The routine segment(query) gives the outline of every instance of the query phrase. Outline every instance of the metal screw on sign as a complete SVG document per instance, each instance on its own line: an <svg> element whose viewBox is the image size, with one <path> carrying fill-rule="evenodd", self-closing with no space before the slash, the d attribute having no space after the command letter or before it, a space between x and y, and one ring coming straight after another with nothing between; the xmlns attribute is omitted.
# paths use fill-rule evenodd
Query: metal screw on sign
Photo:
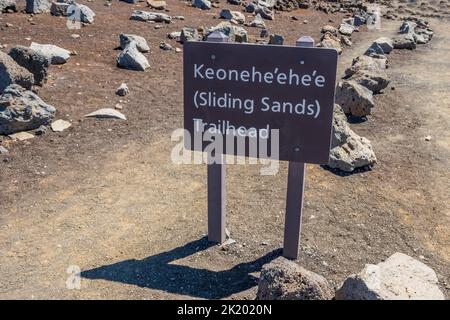
<svg viewBox="0 0 450 320"><path fill-rule="evenodd" d="M305 163L289 161L287 193L286 204L286 210L284 236L283 256L290 259L297 259L300 242L301 230L301 223L303 206L304 192L304 183L306 171L306 165ZM314 47L314 40L308 36L303 36L296 41L296 47ZM297 152L301 150L297 145L294 150Z"/></svg>
<svg viewBox="0 0 450 320"><path fill-rule="evenodd" d="M226 169L225 156L222 155L220 163L212 163L208 161L207 173L208 191L208 240L212 242L220 243L220 244L224 242L226 238ZM230 38L220 31L216 31L208 35L206 40L210 42L218 42L227 43ZM215 59L216 55L211 55L211 59ZM209 160L212 156L208 154Z"/></svg>

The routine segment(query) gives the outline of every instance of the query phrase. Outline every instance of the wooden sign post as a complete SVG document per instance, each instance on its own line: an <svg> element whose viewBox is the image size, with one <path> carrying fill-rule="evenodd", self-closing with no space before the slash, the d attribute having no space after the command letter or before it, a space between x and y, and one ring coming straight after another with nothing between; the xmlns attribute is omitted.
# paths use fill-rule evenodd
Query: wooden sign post
<svg viewBox="0 0 450 320"><path fill-rule="evenodd" d="M287 258L294 259L298 259L298 251L300 246L301 224L303 208L304 192L306 169L306 164L301 162L289 162L287 190L286 205L285 222L284 235L283 256ZM298 39L295 46L302 47L314 47L314 40L310 37L306 36Z"/></svg>
<svg viewBox="0 0 450 320"><path fill-rule="evenodd" d="M314 48L314 40L309 37L303 37L297 40L296 47L283 46L228 43L228 37L221 32L215 32L208 36L206 42L186 42L184 46L184 111L185 147L191 150L208 152L208 237L211 242L224 243L226 236L226 170L225 155L249 156L269 159L276 153L276 160L289 161L286 207L284 246L283 255L291 259L297 259L300 240L304 185L306 163L328 164L330 152L337 62L337 53L334 49ZM223 141L244 139L246 148L240 150L222 143L219 150L211 151L210 145L214 144L218 138ZM215 139L202 139L198 142L196 137L215 133ZM249 145L256 140L258 154L251 153ZM263 143L271 149L265 154L261 152Z"/></svg>
<svg viewBox="0 0 450 320"><path fill-rule="evenodd" d="M208 163L207 173L208 195L208 240L212 242L223 243L226 238L226 165L225 156L221 156L221 163ZM228 42L229 37L220 32L214 32L206 39L211 42L219 42L224 43ZM211 155L207 156L211 159Z"/></svg>

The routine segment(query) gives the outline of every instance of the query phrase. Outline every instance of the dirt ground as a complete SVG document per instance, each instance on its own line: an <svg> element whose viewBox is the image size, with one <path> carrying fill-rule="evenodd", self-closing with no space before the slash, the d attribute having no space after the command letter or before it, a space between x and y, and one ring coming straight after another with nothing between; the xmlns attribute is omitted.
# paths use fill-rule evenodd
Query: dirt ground
<svg viewBox="0 0 450 320"><path fill-rule="evenodd" d="M254 299L260 267L280 254L283 236L287 167L284 162L276 176L259 176L259 165L229 165L227 175L228 227L236 243L224 249L206 242L206 165L173 165L170 155L175 143L170 140L171 131L182 126L182 54L158 49L162 39L182 49L182 44L166 39L166 34L186 26L213 26L220 22L216 17L220 9L201 12L179 1L168 0L171 15L183 15L187 19L155 28L155 24L128 20L132 9L145 6L115 2L108 8L99 0L88 4L97 14L95 24L78 30L67 30L65 19L36 14L31 25L28 15L18 13L0 15L0 44L29 45L31 41L55 44L78 53L63 66L51 66L49 82L38 92L43 100L57 107L57 118L72 121L73 127L61 133L47 133L26 142L12 142L7 138L0 138L0 143L10 150L9 154L0 156L0 298L50 299L155 299L209 298ZM431 17L430 22L436 33L432 41L414 51L395 51L389 55L391 84L383 94L376 96L373 113L366 122L350 124L357 133L370 139L379 162L372 170L351 175L338 175L319 166L308 165L307 174L300 263L307 268L324 276L336 287L347 276L362 269L366 263L377 263L398 251L422 260L436 271L442 288L448 297L450 293L450 208L449 203L450 107L450 21ZM343 15L331 15L311 10L279 13L269 24L269 31L285 35L287 44L293 44L300 35L311 35L318 41L323 24L338 25ZM116 68L118 35L123 32L144 36L152 47L148 57L152 68L142 73ZM345 49L339 61L339 74L379 36L394 34L401 21L383 21L381 30L369 31L363 29L352 37L354 45ZM127 121L87 119L82 116L103 107L113 107L120 99ZM81 289L68 290L69 269L82 271ZM115 96L115 90L123 81L129 85L131 94L123 98ZM247 28L254 37L260 29ZM80 39L72 39L73 32L81 35Z"/></svg>

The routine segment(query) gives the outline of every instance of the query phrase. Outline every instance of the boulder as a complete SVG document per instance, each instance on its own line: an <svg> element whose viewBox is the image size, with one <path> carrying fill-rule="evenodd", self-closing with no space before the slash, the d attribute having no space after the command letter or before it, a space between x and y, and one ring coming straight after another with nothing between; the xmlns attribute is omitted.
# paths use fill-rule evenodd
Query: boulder
<svg viewBox="0 0 450 320"><path fill-rule="evenodd" d="M17 12L16 0L0 0L0 13L5 12L6 12L9 10L16 12Z"/></svg>
<svg viewBox="0 0 450 320"><path fill-rule="evenodd" d="M391 38L385 37L380 37L373 42L373 44L377 44L382 49L385 54L389 54L393 49L393 41Z"/></svg>
<svg viewBox="0 0 450 320"><path fill-rule="evenodd" d="M33 42L32 42L30 46L31 49L35 51L39 54L44 56L49 60L50 64L63 64L67 62L67 61L70 57L70 51L67 50L57 46L50 44L40 44Z"/></svg>
<svg viewBox="0 0 450 320"><path fill-rule="evenodd" d="M399 29L399 33L402 34L413 34L415 33L416 23L412 21L403 21L403 22Z"/></svg>
<svg viewBox="0 0 450 320"><path fill-rule="evenodd" d="M14 60L17 64L23 67L33 74L34 78L34 85L42 86L47 80L48 70L50 63L46 56L43 55L30 48L22 46L16 46L10 50L9 54Z"/></svg>
<svg viewBox="0 0 450 320"><path fill-rule="evenodd" d="M346 36L351 36L355 29L352 25L346 23L342 23L339 28L339 33Z"/></svg>
<svg viewBox="0 0 450 320"><path fill-rule="evenodd" d="M249 24L250 27L262 28L266 28L266 25L260 14L257 14L255 17Z"/></svg>
<svg viewBox="0 0 450 320"><path fill-rule="evenodd" d="M136 42L132 41L128 45L119 55L117 59L117 65L121 68L132 70L141 71L145 71L150 65L147 59L137 48Z"/></svg>
<svg viewBox="0 0 450 320"><path fill-rule="evenodd" d="M326 32L322 37L322 39L318 46L318 47L331 48L335 49L340 55L342 52L342 48L340 39L336 36L329 32Z"/></svg>
<svg viewBox="0 0 450 320"><path fill-rule="evenodd" d="M262 18L269 20L273 20L274 18L274 12L273 8L276 2L274 1L266 1L258 0L260 1L255 1L248 3L245 7L246 12L251 13L255 15L259 14Z"/></svg>
<svg viewBox="0 0 450 320"><path fill-rule="evenodd" d="M140 10L134 10L130 18L131 20L142 21L150 21L159 22L170 23L172 18L168 15L163 13L151 12L144 11Z"/></svg>
<svg viewBox="0 0 450 320"><path fill-rule="evenodd" d="M271 34L269 38L269 44L274 45L283 45L284 41L284 37L280 35L276 34Z"/></svg>
<svg viewBox="0 0 450 320"><path fill-rule="evenodd" d="M180 42L183 43L187 41L197 41L201 39L197 29L195 28L186 27L182 29L180 36Z"/></svg>
<svg viewBox="0 0 450 320"><path fill-rule="evenodd" d="M222 9L220 13L220 17L223 19L230 20L239 24L241 24L245 23L245 16L243 13L236 11L232 11L228 9Z"/></svg>
<svg viewBox="0 0 450 320"><path fill-rule="evenodd" d="M346 116L339 105L334 106L333 126L332 141L330 153L330 160L328 166L331 168L340 170L346 172L352 172L358 168L363 168L373 166L377 160L369 140L356 134L349 126Z"/></svg>
<svg viewBox="0 0 450 320"><path fill-rule="evenodd" d="M175 32L168 33L167 36L170 39L177 40L175 41L180 41L181 36L181 32L179 31L173 31Z"/></svg>
<svg viewBox="0 0 450 320"><path fill-rule="evenodd" d="M324 25L326 26L322 27L321 32L323 34L330 33L335 36L337 37L338 33L338 29L337 29L334 27L330 25Z"/></svg>
<svg viewBox="0 0 450 320"><path fill-rule="evenodd" d="M70 20L75 21L92 24L93 23L95 18L95 14L93 10L91 10L88 6L80 4L73 2L68 6L67 10L67 14Z"/></svg>
<svg viewBox="0 0 450 320"><path fill-rule="evenodd" d="M385 56L385 53L381 46L377 43L373 42L375 43L370 44L372 45L366 50L367 51L363 54L371 57L381 57Z"/></svg>
<svg viewBox="0 0 450 320"><path fill-rule="evenodd" d="M42 13L46 13L50 12L51 2L47 0L26 0L26 7L25 11L28 13L38 14Z"/></svg>
<svg viewBox="0 0 450 320"><path fill-rule="evenodd" d="M305 9L309 8L310 4L310 0L277 0L273 8L279 11L290 11L298 9Z"/></svg>
<svg viewBox="0 0 450 320"><path fill-rule="evenodd" d="M34 93L16 84L12 84L5 89L0 97L0 134L5 135L13 134L18 132L37 129L41 126L50 124L54 117L56 110L53 106L47 104L43 101Z"/></svg>
<svg viewBox="0 0 450 320"><path fill-rule="evenodd" d="M204 39L206 39L209 35L210 34L217 31L221 32L227 36L229 37L229 41L232 42L247 42L247 31L243 28L238 26L232 25L229 21L225 21L220 23L216 26L211 28L208 28L205 33Z"/></svg>
<svg viewBox="0 0 450 320"><path fill-rule="evenodd" d="M380 72L360 71L350 77L349 79L366 88L374 93L374 94L379 93L389 85L390 81L388 78L386 73L381 71Z"/></svg>
<svg viewBox="0 0 450 320"><path fill-rule="evenodd" d="M436 273L429 267L420 261L402 253L397 252L384 261L376 265L371 264L367 264L361 272L357 274L349 276L336 292L336 300L445 300L445 296L439 288Z"/></svg>
<svg viewBox="0 0 450 320"><path fill-rule="evenodd" d="M399 35L393 38L393 45L394 49L407 49L412 50L416 49L416 43L415 38L413 34L407 34L403 35Z"/></svg>
<svg viewBox="0 0 450 320"><path fill-rule="evenodd" d="M162 10L166 9L167 5L168 4L164 1L158 0L147 0L147 4L150 8L158 10Z"/></svg>
<svg viewBox="0 0 450 320"><path fill-rule="evenodd" d="M374 57L363 55L353 59L351 67L345 70L346 78L354 74L359 71L368 71L377 72L384 71L388 66L388 62L386 56L380 57Z"/></svg>
<svg viewBox="0 0 450 320"><path fill-rule="evenodd" d="M258 285L257 300L329 300L333 298L333 292L332 288L325 278L300 266L294 262L280 257L262 267L261 274Z"/></svg>
<svg viewBox="0 0 450 320"><path fill-rule="evenodd" d="M207 10L211 9L211 2L208 0L193 0L192 2L192 6L203 10Z"/></svg>
<svg viewBox="0 0 450 320"><path fill-rule="evenodd" d="M351 115L357 117L361 117L369 115L371 113L371 109L374 107L373 96L372 91L360 85L352 80L345 80L338 83L336 90L335 98L335 102L341 106L345 114Z"/></svg>
<svg viewBox="0 0 450 320"><path fill-rule="evenodd" d="M6 88L12 84L17 84L27 89L31 89L35 81L32 73L23 67L18 64L7 54L1 51L0 52L0 93L2 93Z"/></svg>
<svg viewBox="0 0 450 320"><path fill-rule="evenodd" d="M137 49L141 52L145 53L150 51L150 49L147 42L143 37L135 35L129 34L123 34L123 33L119 35L120 45L120 47L122 50L126 48L130 42L135 41L136 43Z"/></svg>
<svg viewBox="0 0 450 320"><path fill-rule="evenodd" d="M70 5L69 3L59 2L52 2L50 9L51 14L55 16L67 16L68 14L68 9Z"/></svg>

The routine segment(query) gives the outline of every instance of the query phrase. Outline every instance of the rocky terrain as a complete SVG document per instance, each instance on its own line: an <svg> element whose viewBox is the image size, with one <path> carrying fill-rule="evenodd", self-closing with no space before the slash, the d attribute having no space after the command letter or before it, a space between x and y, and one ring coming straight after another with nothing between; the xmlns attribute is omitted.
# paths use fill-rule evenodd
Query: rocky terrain
<svg viewBox="0 0 450 320"><path fill-rule="evenodd" d="M301 35L311 35L317 46L337 49L339 58L331 156L328 166L308 166L300 265L287 272L301 279L306 273L306 285L319 287L313 298L336 298L392 298L389 292L352 293L347 284L368 277L363 265L414 257L433 269L424 275L431 287L419 294L448 295L450 288L449 269L450 255L448 191L449 179L448 93L446 87L449 82L450 1L348 1L268 0L120 1L86 1L0 0L0 233L0 271L4 276L0 283L0 298L246 298L277 298L266 289L256 289L261 267L278 256L282 240L287 164L282 164L278 176L259 177L259 166L230 166L228 175L228 227L232 240L219 247L206 243L206 166L176 165L170 162L171 132L182 125L182 52L185 41L202 41L218 30L231 41L264 45L293 45ZM79 280L81 289L67 288L72 276ZM297 291L288 297L310 299ZM379 264L384 273L391 270Z"/></svg>

